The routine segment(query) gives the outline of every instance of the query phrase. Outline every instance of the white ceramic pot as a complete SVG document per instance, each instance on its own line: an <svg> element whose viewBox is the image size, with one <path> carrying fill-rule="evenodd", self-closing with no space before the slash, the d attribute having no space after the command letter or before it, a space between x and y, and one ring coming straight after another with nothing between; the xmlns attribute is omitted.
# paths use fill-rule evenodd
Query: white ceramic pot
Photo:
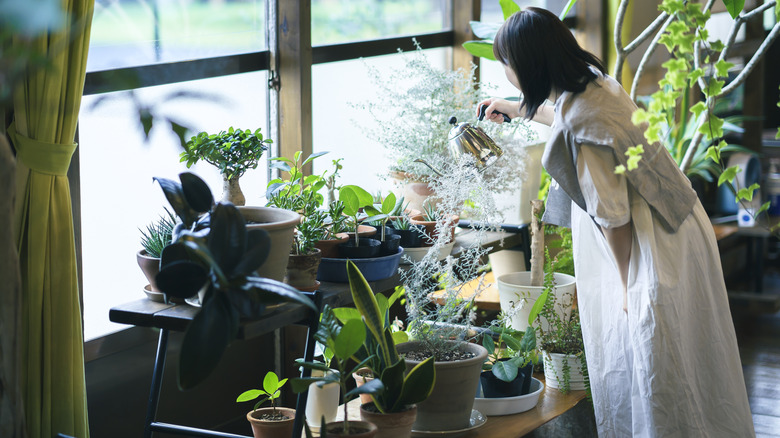
<svg viewBox="0 0 780 438"><path fill-rule="evenodd" d="M544 370L545 380L548 387L559 389L566 393L569 390L585 390L585 379L582 370L582 361L581 356L566 355L557 353L549 353L543 350ZM569 368L568 389L564 387L566 382L564 366L566 362Z"/></svg>
<svg viewBox="0 0 780 438"><path fill-rule="evenodd" d="M340 388L338 384L333 382L320 387L315 382L309 385L307 400L305 410L306 420L310 428L315 431L318 431L321 424L321 419L324 415L326 424L335 421L339 404ZM319 377L324 376L324 372L319 370L312 370L312 376Z"/></svg>
<svg viewBox="0 0 780 438"><path fill-rule="evenodd" d="M529 325L528 320L531 308L544 289L540 286L530 286L530 271L522 271L502 275L497 279L501 310L511 317L511 326L516 330L525 331ZM575 292L575 278L569 275L561 273L554 273L555 286L552 291L558 298L558 303L571 303ZM555 311L562 317L567 317L562 308L558 306ZM546 331L548 329L546 321L542 320L542 329Z"/></svg>
<svg viewBox="0 0 780 438"><path fill-rule="evenodd" d="M270 253L264 264L258 269L257 274L262 277L270 278L279 281L284 280L295 228L301 220L298 213L287 210L269 207L237 207L247 223L247 230L259 228L268 232L271 246Z"/></svg>

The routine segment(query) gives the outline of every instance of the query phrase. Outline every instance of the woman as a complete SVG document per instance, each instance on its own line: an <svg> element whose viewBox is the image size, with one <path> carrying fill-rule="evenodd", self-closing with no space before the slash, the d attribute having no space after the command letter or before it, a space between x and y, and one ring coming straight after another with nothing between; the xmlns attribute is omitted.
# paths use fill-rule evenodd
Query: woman
<svg viewBox="0 0 780 438"><path fill-rule="evenodd" d="M555 15L543 9L528 8L511 16L494 37L494 54L504 66L508 80L524 94L520 103L494 98L483 101L489 120L502 124L501 112L512 118L523 117L553 126L542 161L553 180L544 217L545 222L571 227L581 321L598 429L600 437L742 437L755 436L716 242L711 224L688 181L661 144L647 144L642 129L631 124L631 113L637 108L617 81L607 76L598 58L580 48L571 33ZM645 152L638 168L619 175L613 171L618 164L626 165L626 149L642 143ZM548 98L555 106L543 104Z"/></svg>

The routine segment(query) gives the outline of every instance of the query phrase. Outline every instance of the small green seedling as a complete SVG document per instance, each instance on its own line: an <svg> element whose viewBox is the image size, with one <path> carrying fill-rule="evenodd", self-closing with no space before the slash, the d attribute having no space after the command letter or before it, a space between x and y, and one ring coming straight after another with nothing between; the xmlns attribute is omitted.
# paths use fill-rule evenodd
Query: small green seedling
<svg viewBox="0 0 780 438"><path fill-rule="evenodd" d="M279 380L277 375L270 370L266 375L263 381L263 389L254 389L248 390L239 395L236 401L241 402L251 401L263 396L255 405L253 410L257 410L261 404L267 401L270 401L273 409L273 414L276 416L275 403L281 394L280 390L287 381L287 378Z"/></svg>
<svg viewBox="0 0 780 438"><path fill-rule="evenodd" d="M355 247L359 246L359 237L358 233L360 209L373 204L373 196L363 188L355 185L344 185L339 192L339 199L344 205L343 213L351 217L355 232Z"/></svg>
<svg viewBox="0 0 780 438"><path fill-rule="evenodd" d="M396 196L391 192L381 203L372 205L365 208L366 213L371 216L371 217L366 220L372 221L376 220L381 222L381 240L385 241L385 226L392 213L396 211L403 202L403 198L401 198L400 202L396 202Z"/></svg>

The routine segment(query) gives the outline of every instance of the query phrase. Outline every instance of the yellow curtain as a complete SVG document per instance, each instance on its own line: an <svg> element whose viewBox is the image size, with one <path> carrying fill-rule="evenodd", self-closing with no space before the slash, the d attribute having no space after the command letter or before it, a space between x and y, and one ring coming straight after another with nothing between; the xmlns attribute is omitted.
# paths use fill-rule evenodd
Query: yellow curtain
<svg viewBox="0 0 780 438"><path fill-rule="evenodd" d="M89 435L88 427L81 309L78 285L73 223L67 171L75 147L75 133L84 83L90 29L95 0L62 0L62 8L71 20L62 30L40 36L33 42L36 52L45 54L51 64L50 68L33 71L14 90L13 110L14 118L8 133L17 152L16 232L22 283L22 394L29 438L49 438L59 433L85 438Z"/></svg>
<svg viewBox="0 0 780 438"><path fill-rule="evenodd" d="M608 46L607 55L605 60L607 69L611 72L614 67L616 56L616 52L614 36L614 31L616 20L617 11L621 0L608 0L607 30L608 40ZM623 46L627 45L630 41L633 15L633 2L629 2L624 19L621 33L622 37ZM633 73L627 61L625 61L623 67L621 74L622 84L625 90L631 90L633 78Z"/></svg>

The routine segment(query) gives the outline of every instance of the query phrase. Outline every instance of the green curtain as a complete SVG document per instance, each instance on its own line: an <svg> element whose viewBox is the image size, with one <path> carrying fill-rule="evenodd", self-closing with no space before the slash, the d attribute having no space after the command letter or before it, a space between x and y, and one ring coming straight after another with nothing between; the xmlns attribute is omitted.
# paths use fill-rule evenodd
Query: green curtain
<svg viewBox="0 0 780 438"><path fill-rule="evenodd" d="M45 55L51 64L49 68L33 71L14 89L13 122L7 131L17 152L17 187L15 211L15 228L20 264L22 287L22 379L21 383L28 434L32 438L49 438L59 433L85 438L89 435L88 426L81 309L78 285L73 223L67 171L75 148L75 133L84 84L90 29L95 0L62 0L62 7L70 19L64 30L37 37L34 43L34 51Z"/></svg>
<svg viewBox="0 0 780 438"><path fill-rule="evenodd" d="M621 0L608 0L607 4L608 6L607 25L607 37L608 41L607 48L607 53L605 61L605 66L610 73L613 70L616 58L616 52L614 36L614 31L617 12ZM633 2L630 2L626 10L621 34L622 38L623 46L627 45L630 41L633 15ZM621 78L624 89L629 90L631 89L633 78L633 74L628 62L624 62Z"/></svg>

